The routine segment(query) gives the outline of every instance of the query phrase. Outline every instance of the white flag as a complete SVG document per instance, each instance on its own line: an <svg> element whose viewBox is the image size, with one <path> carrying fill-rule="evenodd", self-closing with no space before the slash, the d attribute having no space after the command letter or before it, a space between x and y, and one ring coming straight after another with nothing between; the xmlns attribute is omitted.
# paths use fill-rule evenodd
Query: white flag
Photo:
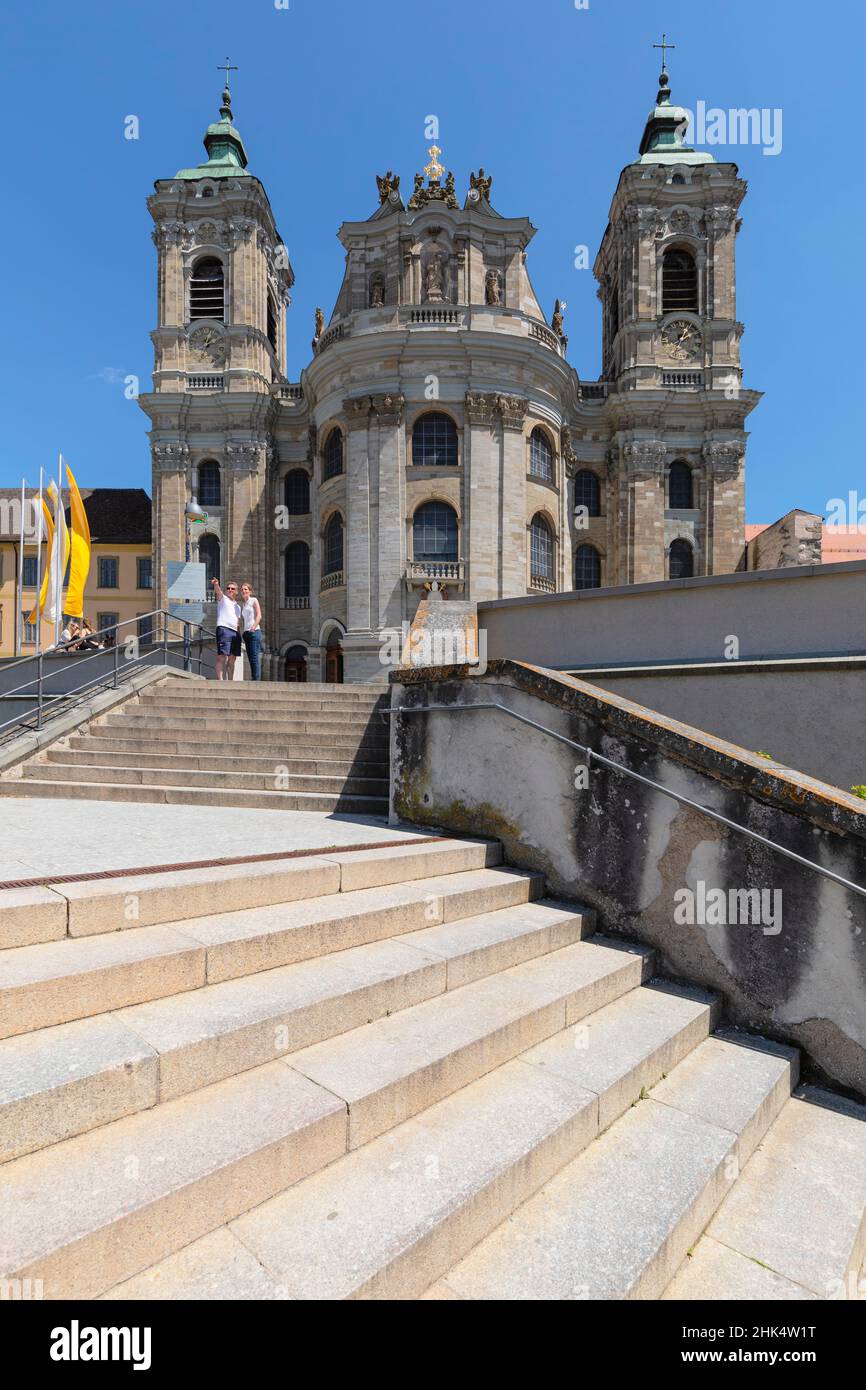
<svg viewBox="0 0 866 1390"><path fill-rule="evenodd" d="M58 504L58 492L56 484L52 481L46 489L54 507L55 525L55 548L51 559L48 590L44 614L48 622L55 623L59 613L62 617L62 598L63 582L69 557L70 541L65 519L65 513L62 501ZM63 557L62 570L59 579L56 560L58 546Z"/></svg>

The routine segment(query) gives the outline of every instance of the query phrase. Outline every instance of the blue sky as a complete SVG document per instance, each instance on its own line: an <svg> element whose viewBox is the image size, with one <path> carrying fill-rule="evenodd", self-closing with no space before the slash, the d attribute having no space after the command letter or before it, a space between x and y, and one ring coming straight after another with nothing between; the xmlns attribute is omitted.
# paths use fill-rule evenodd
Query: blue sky
<svg viewBox="0 0 866 1390"><path fill-rule="evenodd" d="M425 162L424 118L438 115L442 149L461 196L479 163L494 175L493 204L506 215L528 215L538 232L528 251L533 282L549 317L555 297L566 299L569 358L583 378L594 379L600 370L600 310L591 271L574 269L574 246L598 247L620 169L635 157L645 117L654 100L662 29L678 46L668 58L674 99L687 106L782 108L781 153L767 157L759 146L716 147L716 157L734 159L749 184L738 245L738 314L744 322L745 384L767 393L750 420L747 519L769 521L795 505L823 513L830 498L866 488L863 457L862 244L866 210L862 169L864 10L853 0L829 0L818 8L801 0L592 0L580 10L572 0L289 0L285 9L268 0L69 4L50 1L5 17L5 145L3 434L0 485L30 480L63 449L82 485L150 486L146 417L124 394L123 378L135 373L148 390L155 297L155 253L145 201L155 179L200 161L205 124L217 117L221 79L216 65L231 54L235 116L255 172L266 187L297 276L288 334L289 376L296 381L308 355L316 304L330 314L342 274L343 252L334 235L341 221L369 216L377 205L375 175L393 167L408 187ZM139 117L140 139L124 139L124 119Z"/></svg>

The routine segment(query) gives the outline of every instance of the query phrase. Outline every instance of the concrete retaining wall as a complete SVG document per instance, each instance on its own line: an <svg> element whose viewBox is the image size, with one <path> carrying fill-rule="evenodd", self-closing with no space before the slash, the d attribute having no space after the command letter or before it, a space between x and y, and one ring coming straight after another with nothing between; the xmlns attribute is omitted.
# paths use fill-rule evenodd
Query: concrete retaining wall
<svg viewBox="0 0 866 1390"><path fill-rule="evenodd" d="M486 634L488 659L513 659L562 670L588 666L728 659L729 638L737 637L738 659L803 656L866 655L866 561L829 564L563 593L481 603L478 610L479 626Z"/></svg>
<svg viewBox="0 0 866 1390"><path fill-rule="evenodd" d="M392 816L419 824L494 836L503 842L510 863L545 871L551 891L595 905L604 929L657 947L661 971L720 991L734 1022L802 1047L818 1077L866 1096L866 899L629 777L596 766L584 780L581 754L495 709L474 712L393 714L392 719ZM866 806L854 797L591 685L513 661L492 662L484 677L465 678L465 671L402 671L392 676L392 707L462 706L493 699L827 868L857 884L866 885ZM765 921L735 921L743 907L727 893L758 889L767 892ZM705 897L715 889L725 893L725 917Z"/></svg>
<svg viewBox="0 0 866 1390"><path fill-rule="evenodd" d="M848 791L854 784L866 784L866 658L834 661L825 658L798 663L734 663L700 667L653 668L640 671L592 670L574 673L581 678L649 708L756 751L770 752L778 762Z"/></svg>

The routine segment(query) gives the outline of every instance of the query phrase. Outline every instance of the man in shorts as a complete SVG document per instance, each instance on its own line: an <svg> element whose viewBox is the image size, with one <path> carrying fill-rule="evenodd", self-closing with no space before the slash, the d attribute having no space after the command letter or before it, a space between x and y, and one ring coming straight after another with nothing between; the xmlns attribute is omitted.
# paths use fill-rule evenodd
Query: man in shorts
<svg viewBox="0 0 866 1390"><path fill-rule="evenodd" d="M237 584L229 582L224 593L217 578L213 578L212 585L217 603L216 633L217 637L216 680L232 680L236 659L241 653L241 636L239 630L242 610L238 600Z"/></svg>

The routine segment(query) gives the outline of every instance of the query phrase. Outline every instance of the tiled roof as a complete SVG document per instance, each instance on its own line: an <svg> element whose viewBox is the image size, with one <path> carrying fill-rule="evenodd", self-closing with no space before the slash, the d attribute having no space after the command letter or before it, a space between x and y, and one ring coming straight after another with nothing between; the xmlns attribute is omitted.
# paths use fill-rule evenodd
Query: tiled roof
<svg viewBox="0 0 866 1390"><path fill-rule="evenodd" d="M111 544L136 544L149 545L151 541L151 500L145 490L140 488L82 488L81 493L93 541ZM17 540L17 533L9 523L8 508L0 507L0 537L6 540ZM0 488L0 503L20 501L20 488ZM69 496L68 489L63 489L67 522L70 523ZM28 496L34 495L29 489Z"/></svg>

